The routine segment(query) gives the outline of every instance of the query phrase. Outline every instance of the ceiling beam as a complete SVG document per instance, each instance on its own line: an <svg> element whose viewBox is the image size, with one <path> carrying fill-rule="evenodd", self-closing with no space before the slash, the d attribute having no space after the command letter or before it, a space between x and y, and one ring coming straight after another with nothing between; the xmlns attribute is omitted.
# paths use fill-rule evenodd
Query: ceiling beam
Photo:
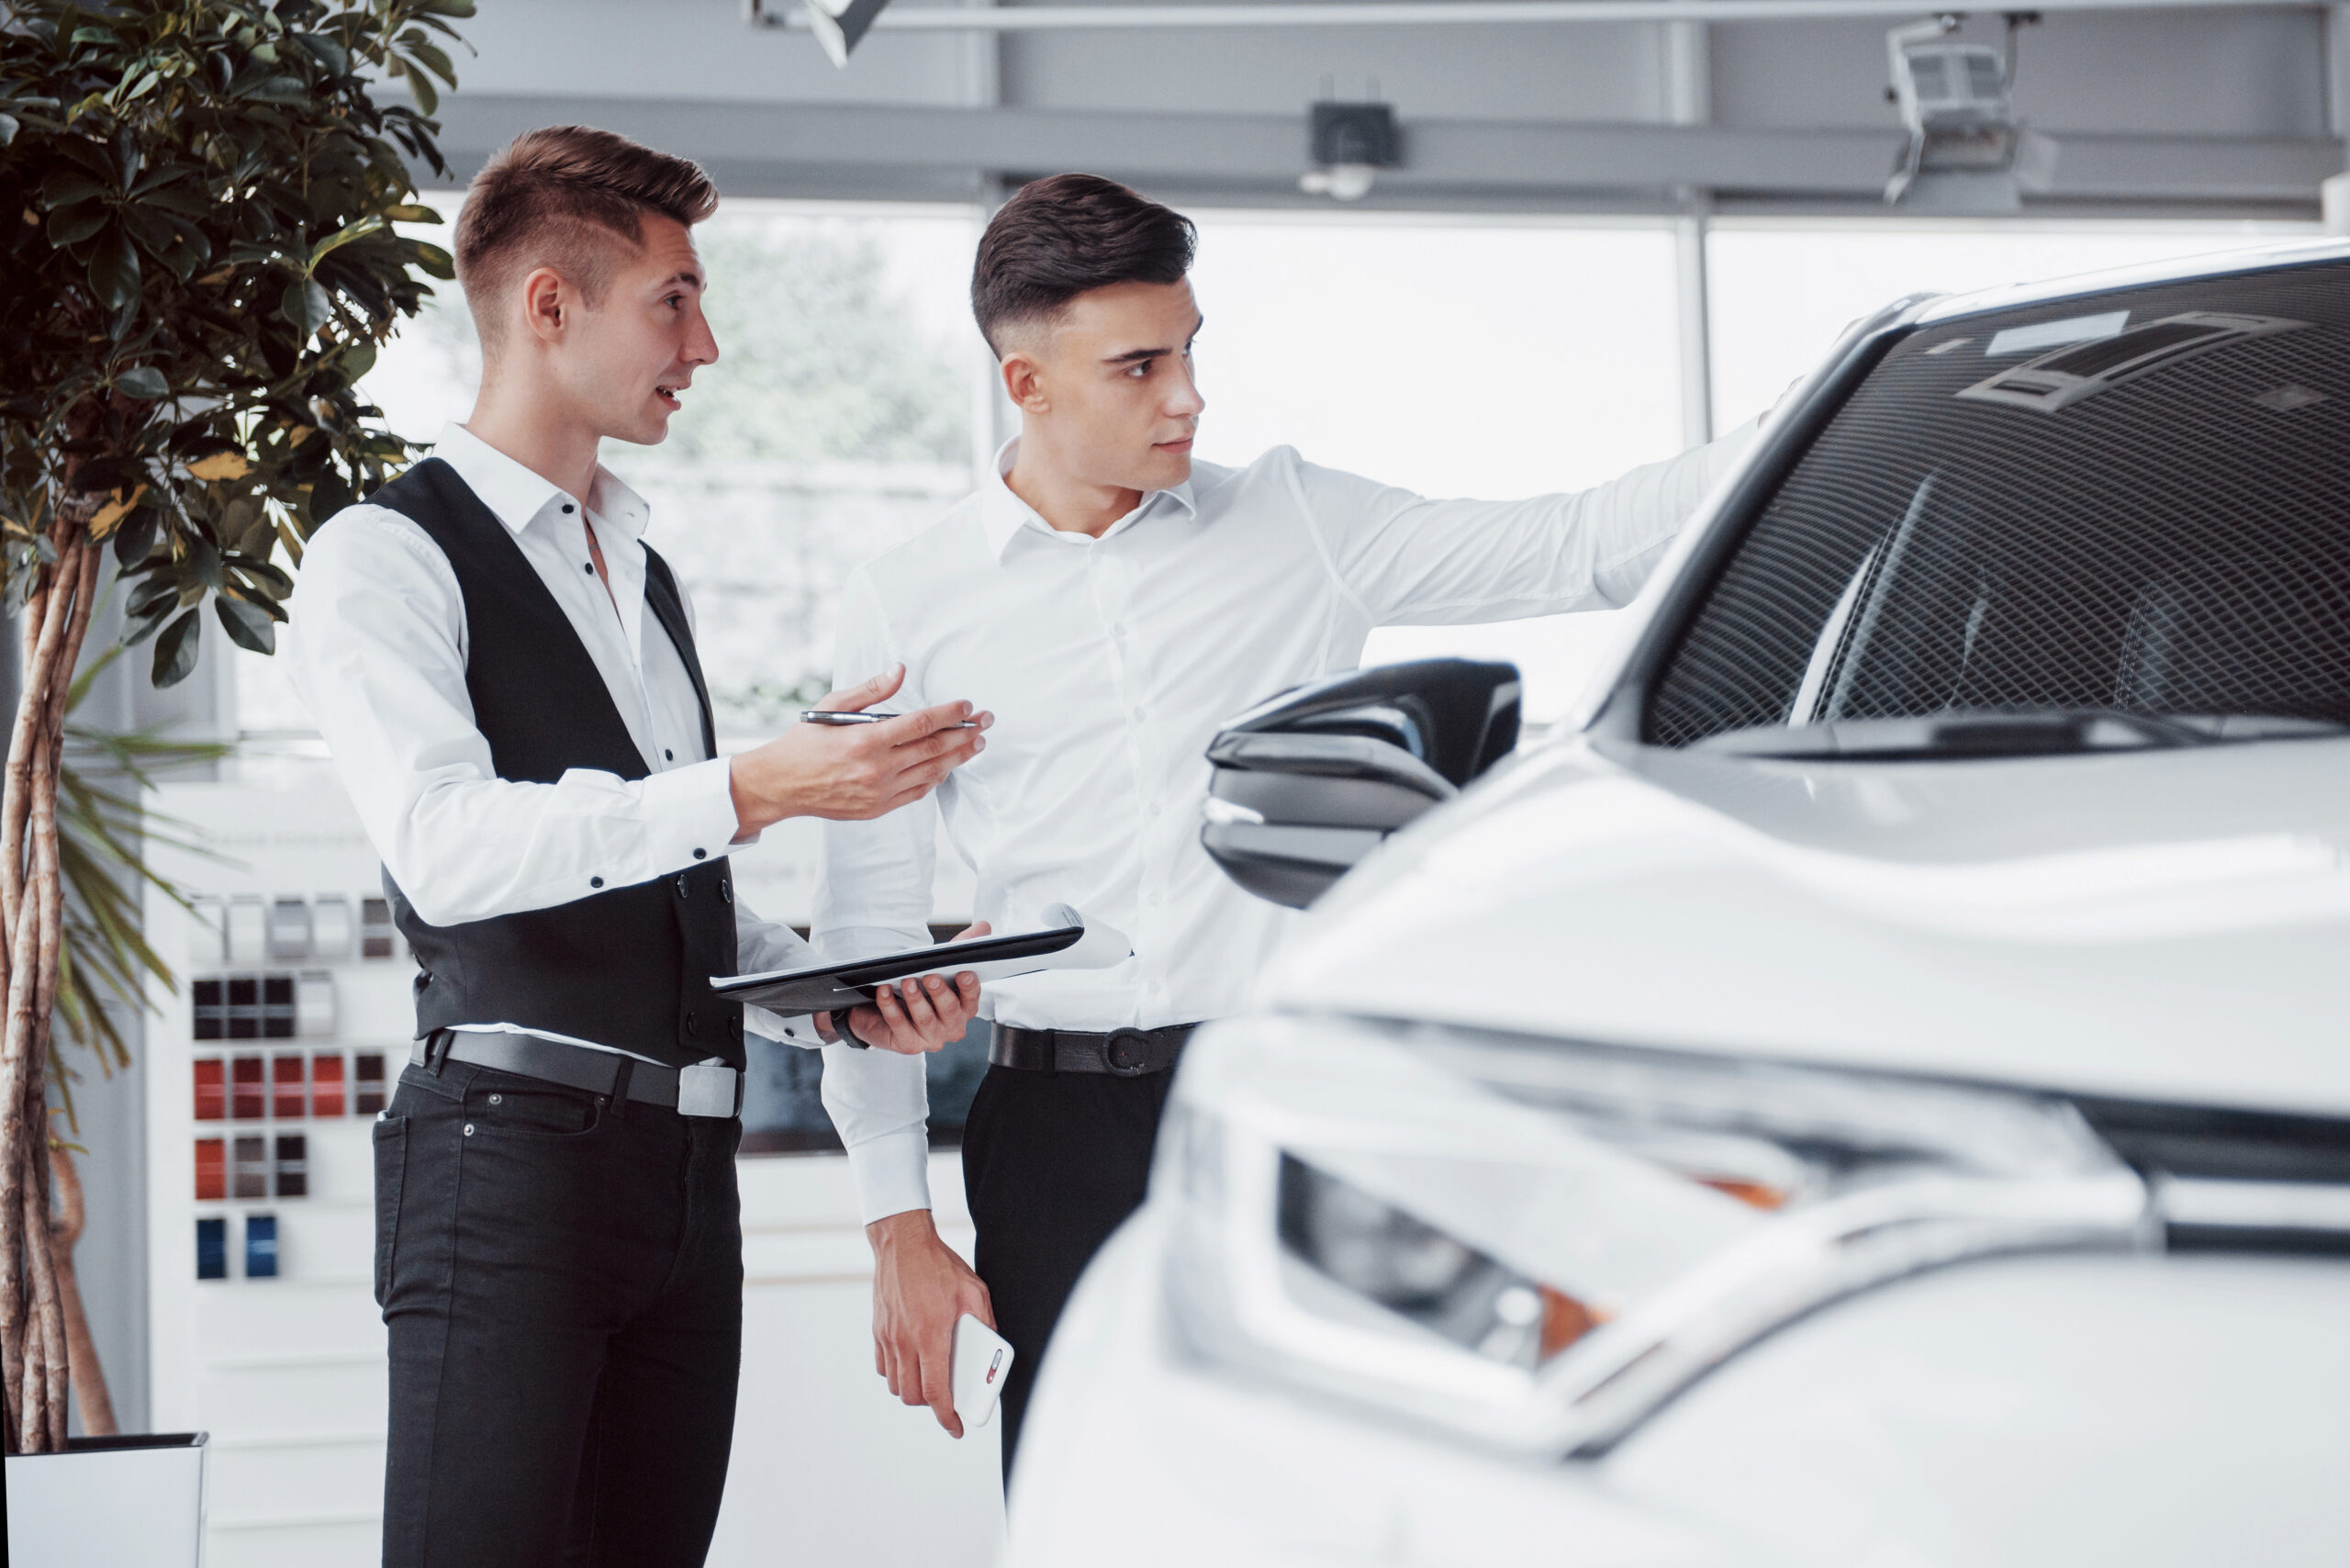
<svg viewBox="0 0 2350 1568"><path fill-rule="evenodd" d="M882 12L869 24L875 32L1161 30L1505 26L1917 17L1920 0L1317 0L1312 4L1049 5L970 8L896 6ZM2034 0L2033 12L2154 12L2168 10L2312 9L2319 0ZM747 0L746 17L755 27L810 31L802 0Z"/></svg>
<svg viewBox="0 0 2350 1568"><path fill-rule="evenodd" d="M591 123L706 163L735 195L951 196L979 189L982 179L1081 169L1189 193L1291 193L1308 159L1303 117L922 106L741 103L453 95L441 106L442 147L461 179L520 131L554 123ZM1743 196L1848 202L1880 193L1901 140L1898 130L1739 129L1732 126L1427 120L1405 123L1404 166L1379 173L1382 206L1425 199L1446 207L1504 196L1603 196L1692 187ZM2315 207L2318 183L2343 166L2343 143L2332 140L2109 134L2058 136L2049 202Z"/></svg>

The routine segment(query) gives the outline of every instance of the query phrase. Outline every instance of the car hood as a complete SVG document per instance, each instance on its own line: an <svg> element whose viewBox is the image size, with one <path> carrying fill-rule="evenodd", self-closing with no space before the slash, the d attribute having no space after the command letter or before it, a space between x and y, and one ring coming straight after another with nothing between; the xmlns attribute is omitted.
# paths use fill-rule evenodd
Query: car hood
<svg viewBox="0 0 2350 1568"><path fill-rule="evenodd" d="M1259 983L1265 1005L1449 1022L1556 1036L1776 1057L2175 1102L2350 1114L2350 738L2022 760L1881 764L1777 762L1575 739L1537 750L1389 843L1321 902Z"/></svg>

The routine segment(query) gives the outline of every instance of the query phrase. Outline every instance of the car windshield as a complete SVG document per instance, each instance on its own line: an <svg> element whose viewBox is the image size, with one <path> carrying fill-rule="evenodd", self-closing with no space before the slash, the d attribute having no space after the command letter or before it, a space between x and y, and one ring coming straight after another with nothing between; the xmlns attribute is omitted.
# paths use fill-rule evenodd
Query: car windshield
<svg viewBox="0 0 2350 1568"><path fill-rule="evenodd" d="M1942 324L1910 335L1886 356L1795 465L1719 574L1655 687L1643 731L1653 745L1932 756L2260 739L2336 732L2350 722L2350 265L2333 263L2124 291Z"/></svg>

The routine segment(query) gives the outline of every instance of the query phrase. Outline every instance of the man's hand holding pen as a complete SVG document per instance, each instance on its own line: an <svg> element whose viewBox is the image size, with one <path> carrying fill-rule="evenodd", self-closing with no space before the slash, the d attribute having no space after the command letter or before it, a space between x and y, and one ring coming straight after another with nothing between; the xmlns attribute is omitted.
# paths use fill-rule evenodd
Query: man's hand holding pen
<svg viewBox="0 0 2350 1568"><path fill-rule="evenodd" d="M873 818L925 797L954 769L981 750L994 716L959 700L876 722L849 724L800 723L772 741L732 758L729 781L741 834L746 837L790 815L856 821ZM904 682L902 665L846 690L833 693L817 706L820 711L856 713L892 696Z"/></svg>

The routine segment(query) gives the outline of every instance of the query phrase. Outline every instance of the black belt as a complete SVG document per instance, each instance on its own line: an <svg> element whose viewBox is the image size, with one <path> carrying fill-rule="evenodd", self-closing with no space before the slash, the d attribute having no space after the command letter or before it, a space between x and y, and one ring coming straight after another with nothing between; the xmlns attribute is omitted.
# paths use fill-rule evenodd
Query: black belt
<svg viewBox="0 0 2350 1568"><path fill-rule="evenodd" d="M989 1059L992 1065L1023 1070L1107 1073L1122 1077L1139 1077L1172 1069L1197 1024L1174 1025L1148 1030L1123 1028L1102 1034L1032 1028L997 1024L992 1026Z"/></svg>
<svg viewBox="0 0 2350 1568"><path fill-rule="evenodd" d="M680 1115L731 1116L739 1113L743 1098L742 1075L732 1068L711 1062L681 1070L627 1056L520 1034L442 1030L414 1043L410 1062L429 1067L436 1058L467 1062L591 1092L678 1111L681 1081L687 1073L696 1075L688 1087L691 1108L679 1111Z"/></svg>

